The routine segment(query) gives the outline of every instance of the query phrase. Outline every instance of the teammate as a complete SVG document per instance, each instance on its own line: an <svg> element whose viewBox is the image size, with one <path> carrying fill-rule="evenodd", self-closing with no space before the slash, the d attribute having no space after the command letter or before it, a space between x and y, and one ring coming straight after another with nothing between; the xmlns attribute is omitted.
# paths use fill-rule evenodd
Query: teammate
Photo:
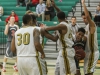
<svg viewBox="0 0 100 75"><path fill-rule="evenodd" d="M40 43L40 33L38 29L35 28L37 27L33 27L32 19L31 15L25 15L24 14L23 19L24 26L16 32L14 38L12 39L11 48L14 53L16 53L17 50L18 64L18 68L20 75L42 75L42 70L39 59L37 53L38 55L38 50L41 54L41 55L42 60L45 56L44 52Z"/></svg>
<svg viewBox="0 0 100 75"><path fill-rule="evenodd" d="M57 15L59 23L60 22L57 26L49 27L45 28L46 31L53 30L57 30L57 32L56 32L58 36L57 40L58 40L59 51L59 55L58 55L56 64L55 75L60 75L75 74L76 72L76 67L74 58L75 54L75 51L73 47L72 49L73 44L74 44L72 40L72 34L70 26L68 25L65 18L66 18L66 16L64 12L60 11L60 10L55 4L53 0L52 0L52 4L58 12ZM52 38L54 38L53 36Z"/></svg>
<svg viewBox="0 0 100 75"><path fill-rule="evenodd" d="M90 12L89 13L85 4L85 0L82 0L82 3L84 10L83 14L82 12L82 17L85 24L86 24L86 29L85 27L86 33L87 34L85 34L87 38L86 46L85 51L86 51L86 55L84 61L84 71L85 75L93 75L95 67L97 63L99 56L98 44L97 39L97 29L95 24L92 20L92 16Z"/></svg>
<svg viewBox="0 0 100 75"><path fill-rule="evenodd" d="M13 37L15 32L19 29L18 25L16 25L14 24L15 20L15 18L13 17L11 17L8 23L5 27L5 32L4 30L5 35L7 35L8 36L7 41L7 45L6 52L3 63L3 69L2 67L3 72L6 72L5 66L6 66L7 59L10 58L14 58L15 56L16 61L14 66L13 67L15 71L19 71L17 69L17 60L16 55L12 53L11 48L11 43L12 37Z"/></svg>
<svg viewBox="0 0 100 75"><path fill-rule="evenodd" d="M76 34L76 35L73 36L73 39L74 43L73 47L76 51L80 49L85 50L85 46L87 39L84 35L85 35L85 29L83 28L79 28ZM76 74L74 75L81 75L80 70L79 64L79 60L75 58L76 65L77 71L76 69ZM80 59L80 58L79 57L79 59Z"/></svg>

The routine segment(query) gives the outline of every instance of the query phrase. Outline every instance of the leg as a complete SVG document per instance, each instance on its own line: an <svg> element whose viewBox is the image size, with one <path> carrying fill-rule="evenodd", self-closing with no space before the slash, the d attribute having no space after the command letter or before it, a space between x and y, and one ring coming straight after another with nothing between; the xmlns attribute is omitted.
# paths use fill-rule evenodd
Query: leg
<svg viewBox="0 0 100 75"><path fill-rule="evenodd" d="M20 4L19 0L17 0L17 6L21 5Z"/></svg>
<svg viewBox="0 0 100 75"><path fill-rule="evenodd" d="M44 13L42 13L41 17L42 15L42 22L44 22L44 16L45 18Z"/></svg>
<svg viewBox="0 0 100 75"><path fill-rule="evenodd" d="M13 69L17 72L18 71L17 64L17 59L16 57L15 64L13 67Z"/></svg>
<svg viewBox="0 0 100 75"><path fill-rule="evenodd" d="M3 70L2 68L3 72L6 72L5 66L6 67L7 58L5 57L4 56L3 66Z"/></svg>
<svg viewBox="0 0 100 75"><path fill-rule="evenodd" d="M28 3L26 6L26 11L31 9L30 8L30 7L37 6L32 4L33 3Z"/></svg>

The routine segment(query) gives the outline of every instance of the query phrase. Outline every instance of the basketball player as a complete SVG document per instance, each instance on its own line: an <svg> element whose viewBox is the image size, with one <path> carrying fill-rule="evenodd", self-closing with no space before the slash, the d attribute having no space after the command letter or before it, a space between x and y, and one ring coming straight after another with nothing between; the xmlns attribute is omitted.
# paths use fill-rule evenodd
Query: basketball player
<svg viewBox="0 0 100 75"><path fill-rule="evenodd" d="M7 45L6 52L3 63L3 69L2 67L3 72L6 72L5 66L6 66L7 59L10 58L14 58L15 56L16 61L14 66L13 67L15 71L19 71L17 69L17 60L16 55L12 53L11 48L11 43L12 37L13 37L15 32L19 29L18 25L14 24L15 20L15 18L13 17L11 17L8 23L5 27L5 32L4 30L5 35L7 35L8 36L7 41Z"/></svg>
<svg viewBox="0 0 100 75"><path fill-rule="evenodd" d="M76 31L76 35L73 36L73 39L74 43L73 47L76 51L80 49L85 50L85 46L87 38L84 36L85 32L85 29L83 28L79 28L77 32ZM76 69L76 74L74 75L81 75L80 70L79 63L79 59L81 58L76 59L75 57L76 66L77 70Z"/></svg>
<svg viewBox="0 0 100 75"><path fill-rule="evenodd" d="M31 14L30 14L32 17L33 23L33 27L37 28L40 32L40 45L41 43L43 50L44 48L44 36L47 38L52 40L54 41L56 40L51 37L54 37L47 32L46 33L43 27L37 27L37 26L36 21L37 23L35 15ZM47 65L45 59L41 59L40 57L40 53L39 56L39 58L42 69L43 73L43 75L47 75L48 70L47 69ZM55 38L58 38L58 36L55 36ZM36 26L34 26L35 24Z"/></svg>
<svg viewBox="0 0 100 75"><path fill-rule="evenodd" d="M74 44L72 40L72 34L70 26L66 23L66 18L65 20L66 16L65 13L61 11L60 10L55 4L53 0L52 1L52 3L55 8L58 12L57 14L58 20L60 23L56 26L49 27L45 28L46 31L53 30L57 30L56 35L58 35L58 40L57 38L58 42L59 50L59 55L58 55L56 64L55 75L69 75L67 74L71 75L69 74L75 74L76 72L76 67L74 58L75 54L75 51L73 47L72 49L73 44Z"/></svg>
<svg viewBox="0 0 100 75"><path fill-rule="evenodd" d="M17 53L18 61L18 68L20 75L42 75L42 71L39 59L37 53L38 55L38 50L41 54L41 55L42 60L45 56L43 49L40 43L40 33L38 29L35 28L37 27L33 27L32 20L32 19L31 15L27 15L27 14L23 16L23 20L24 26L16 32L14 38L12 39L11 48L14 53L18 52Z"/></svg>
<svg viewBox="0 0 100 75"><path fill-rule="evenodd" d="M97 63L99 56L98 44L97 39L97 28L95 24L92 20L92 16L90 12L89 13L85 4L85 0L82 0L82 3L84 10L83 14L82 12L82 17L85 24L86 24L86 28L85 28L87 40L86 45L85 52L86 50L86 55L84 61L84 71L85 75L93 75L95 67Z"/></svg>

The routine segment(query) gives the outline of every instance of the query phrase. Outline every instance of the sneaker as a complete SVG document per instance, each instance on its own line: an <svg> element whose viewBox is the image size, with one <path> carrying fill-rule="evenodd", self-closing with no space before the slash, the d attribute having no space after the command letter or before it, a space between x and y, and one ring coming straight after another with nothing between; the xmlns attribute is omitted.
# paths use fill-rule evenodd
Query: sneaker
<svg viewBox="0 0 100 75"><path fill-rule="evenodd" d="M3 66L2 71L5 72L6 72L6 70Z"/></svg>
<svg viewBox="0 0 100 75"><path fill-rule="evenodd" d="M13 68L17 73L18 71L17 66L14 65Z"/></svg>

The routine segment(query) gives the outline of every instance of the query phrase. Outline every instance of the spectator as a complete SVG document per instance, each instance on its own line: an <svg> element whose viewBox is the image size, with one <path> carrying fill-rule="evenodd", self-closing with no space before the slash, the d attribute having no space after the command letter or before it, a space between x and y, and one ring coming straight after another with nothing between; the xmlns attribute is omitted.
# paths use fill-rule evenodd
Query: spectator
<svg viewBox="0 0 100 75"><path fill-rule="evenodd" d="M31 0L31 2L27 3L26 6L26 10L29 10L30 7L36 7L39 2L39 0Z"/></svg>
<svg viewBox="0 0 100 75"><path fill-rule="evenodd" d="M76 22L76 17L74 15L71 19L71 24L70 24L72 31L72 32L73 37L77 32L80 27Z"/></svg>
<svg viewBox="0 0 100 75"><path fill-rule="evenodd" d="M51 1L49 0L46 1L46 6L45 15L45 19L48 21L50 21L50 19L54 18L56 14L52 5L51 6Z"/></svg>
<svg viewBox="0 0 100 75"><path fill-rule="evenodd" d="M10 17L14 16L15 20L15 24L19 25L18 24L19 18L18 17L14 11L11 11L11 15L6 18L6 25L10 19Z"/></svg>
<svg viewBox="0 0 100 75"><path fill-rule="evenodd" d="M42 16L42 21L44 21L44 17L45 7L45 3L44 5L43 0L39 0L39 3L36 8L36 12L38 16L38 17Z"/></svg>
<svg viewBox="0 0 100 75"><path fill-rule="evenodd" d="M4 7L0 6L0 20L1 22L1 18L3 14L3 8Z"/></svg>
<svg viewBox="0 0 100 75"><path fill-rule="evenodd" d="M17 0L17 6L15 7L19 7L20 5L21 2L22 4L22 6L26 6L26 3L30 0Z"/></svg>
<svg viewBox="0 0 100 75"><path fill-rule="evenodd" d="M94 20L94 22L97 24L95 25L99 25L100 23L100 5L98 5L95 11Z"/></svg>

